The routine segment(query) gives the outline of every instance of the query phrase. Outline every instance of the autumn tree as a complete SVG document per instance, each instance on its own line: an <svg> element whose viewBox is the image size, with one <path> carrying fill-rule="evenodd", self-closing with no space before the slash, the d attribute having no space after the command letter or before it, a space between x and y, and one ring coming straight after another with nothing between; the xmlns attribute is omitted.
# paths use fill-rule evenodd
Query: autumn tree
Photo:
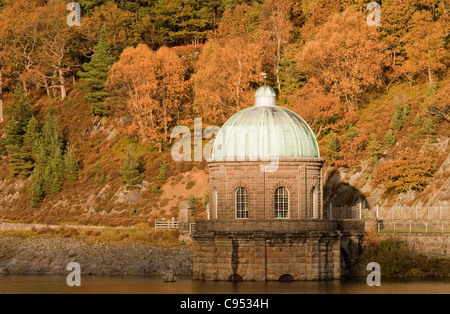
<svg viewBox="0 0 450 314"><path fill-rule="evenodd" d="M161 150L168 144L170 127L175 125L185 105L188 86L184 76L185 69L179 57L170 48L162 48L155 54L148 46L141 44L135 48L131 47L124 50L119 59L111 68L107 83L108 90L115 90L114 94L120 96L126 104L127 112L131 115L132 120L127 129L128 134L137 134L144 143L151 143Z"/></svg>
<svg viewBox="0 0 450 314"><path fill-rule="evenodd" d="M321 138L323 134L327 132L338 120L342 118L345 112L345 106L342 105L338 97L332 95L326 92L325 88L319 83L317 79L313 78L300 90L294 92L289 98L289 102L288 107L301 116L311 127L318 138Z"/></svg>
<svg viewBox="0 0 450 314"><path fill-rule="evenodd" d="M268 0L261 6L262 16L262 21L259 30L258 40L261 46L261 50L264 55L265 62L269 64L275 79L278 90L280 93L282 90L282 61L290 39L292 35L293 26L290 17L291 11L293 4L293 0Z"/></svg>
<svg viewBox="0 0 450 314"><path fill-rule="evenodd" d="M254 99L254 91L255 83L261 81L261 55L259 51L259 45L255 42L256 16L256 10L248 5L238 5L234 10L226 10L216 33L206 44L199 58L198 69L193 77L195 97L195 103L204 118L215 123L223 123L233 114L252 103Z"/></svg>
<svg viewBox="0 0 450 314"><path fill-rule="evenodd" d="M305 0L301 2L301 11L303 16L305 20L305 23L302 28L302 38L306 41L313 40L318 30L322 25L326 23L328 19L336 13L341 12L341 0Z"/></svg>
<svg viewBox="0 0 450 314"><path fill-rule="evenodd" d="M51 0L37 12L39 21L44 24L39 37L42 42L41 48L38 55L43 64L51 74L51 83L53 88L59 88L61 99L65 99L67 95L66 88L66 76L72 69L76 65L76 61L70 58L71 48L75 46L74 40L76 35L75 30L67 25L67 18L66 3L56 0Z"/></svg>
<svg viewBox="0 0 450 314"><path fill-rule="evenodd" d="M168 144L167 141L170 135L170 130L180 119L188 100L189 82L185 80L186 69L182 61L172 49L166 47L162 47L156 52L157 62L156 77L158 85L156 97L161 111L160 113L161 123L161 135L160 146L164 147Z"/></svg>
<svg viewBox="0 0 450 314"><path fill-rule="evenodd" d="M110 50L112 56L118 58L124 49L129 46L134 46L140 42L140 32L137 27L135 15L131 12L125 11L120 9L117 4L111 1L87 1L85 5L89 7L88 16L84 17L81 26L75 30L83 40L77 43L77 49L86 56L92 55L93 49L99 39L99 33L104 24L108 32L106 39L106 43Z"/></svg>
<svg viewBox="0 0 450 314"><path fill-rule="evenodd" d="M385 87L389 88L394 81L401 76L409 82L411 77L404 70L403 65L407 57L405 49L405 38L410 28L410 21L416 9L417 0L390 0L388 1L383 1L381 14L382 24L379 29L381 36L388 47L389 57L389 67L386 72Z"/></svg>
<svg viewBox="0 0 450 314"><path fill-rule="evenodd" d="M38 62L37 53L41 45L39 32L40 28L38 16L37 12L39 7L37 1L33 0L29 1L25 0L17 0L9 3L3 10L0 22L0 39L2 46L0 53L6 67L18 77L22 85L24 90L28 90L28 83L37 81L39 74L37 67Z"/></svg>
<svg viewBox="0 0 450 314"><path fill-rule="evenodd" d="M78 73L82 82L80 85L84 88L88 89L88 93L85 97L85 101L92 104L91 111L94 115L101 116L108 115L109 111L105 108L104 101L108 95L105 89L105 85L108 75L109 70L114 62L114 58L110 54L106 41L107 35L105 24L101 30L98 43L94 50L94 54L90 62L83 65L83 71Z"/></svg>
<svg viewBox="0 0 450 314"><path fill-rule="evenodd" d="M367 25L364 14L348 9L344 13L333 15L319 31L314 40L307 43L304 48L298 56L298 66L306 70L311 76L316 78L322 85L334 95L342 98L349 106L357 103L365 91L380 85L385 61L385 46L375 28Z"/></svg>
<svg viewBox="0 0 450 314"><path fill-rule="evenodd" d="M411 22L411 28L406 38L406 53L408 58L404 65L405 71L409 73L412 77L419 77L425 74L430 84L432 84L436 74L447 68L450 57L450 53L446 46L445 38L448 36L448 29L445 28L442 21L433 19L433 15L428 11L421 11L414 13Z"/></svg>
<svg viewBox="0 0 450 314"><path fill-rule="evenodd" d="M427 100L429 114L439 122L443 121L450 122L450 81L449 79L442 82L443 88L437 92L435 96Z"/></svg>

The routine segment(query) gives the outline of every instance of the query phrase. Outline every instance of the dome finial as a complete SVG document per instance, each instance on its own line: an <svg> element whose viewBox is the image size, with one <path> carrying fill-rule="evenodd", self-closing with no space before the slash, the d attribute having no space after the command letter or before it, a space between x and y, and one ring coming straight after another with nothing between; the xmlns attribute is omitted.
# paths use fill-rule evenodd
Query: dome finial
<svg viewBox="0 0 450 314"><path fill-rule="evenodd" d="M261 74L264 80L264 86L267 86L266 82L268 77L268 74L264 72L262 73Z"/></svg>
<svg viewBox="0 0 450 314"><path fill-rule="evenodd" d="M267 74L266 73L262 73L264 80L264 85L259 88L256 92L255 97L255 106L276 106L276 94L272 87L266 85Z"/></svg>

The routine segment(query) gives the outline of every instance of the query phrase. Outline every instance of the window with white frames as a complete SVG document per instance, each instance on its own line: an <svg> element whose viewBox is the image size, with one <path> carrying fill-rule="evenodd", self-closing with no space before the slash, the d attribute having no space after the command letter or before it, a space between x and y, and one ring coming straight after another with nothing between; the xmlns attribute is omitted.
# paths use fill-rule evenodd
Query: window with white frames
<svg viewBox="0 0 450 314"><path fill-rule="evenodd" d="M276 189L275 194L275 218L279 219L288 218L289 208L289 195L287 189L283 187L280 187Z"/></svg>
<svg viewBox="0 0 450 314"><path fill-rule="evenodd" d="M247 219L248 217L248 194L246 189L242 187L238 187L235 193L236 203L236 218L239 219Z"/></svg>

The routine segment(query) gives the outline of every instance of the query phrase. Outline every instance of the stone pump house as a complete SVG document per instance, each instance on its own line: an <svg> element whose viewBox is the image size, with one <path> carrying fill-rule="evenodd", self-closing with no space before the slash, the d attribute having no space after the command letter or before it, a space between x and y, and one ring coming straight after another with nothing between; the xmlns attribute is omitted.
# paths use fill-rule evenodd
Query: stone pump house
<svg viewBox="0 0 450 314"><path fill-rule="evenodd" d="M193 272L194 279L209 280L250 280L254 281L277 280L316 280L339 279L351 263L357 259L364 227L363 222L351 221L323 220L323 160L320 156L318 144L312 130L303 119L293 112L276 104L276 92L266 84L257 90L254 105L235 114L223 125L214 142L212 158L208 163L210 176L210 201L207 220L198 222L194 237L194 249Z"/></svg>

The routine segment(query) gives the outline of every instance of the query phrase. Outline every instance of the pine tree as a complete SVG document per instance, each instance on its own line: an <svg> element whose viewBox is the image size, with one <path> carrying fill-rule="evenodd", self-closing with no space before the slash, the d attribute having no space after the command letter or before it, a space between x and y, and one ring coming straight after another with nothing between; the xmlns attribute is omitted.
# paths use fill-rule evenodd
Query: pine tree
<svg viewBox="0 0 450 314"><path fill-rule="evenodd" d="M44 185L44 181L42 167L36 167L32 176L31 177L31 183L28 189L28 199L30 200L30 204L33 208L37 208L45 197Z"/></svg>
<svg viewBox="0 0 450 314"><path fill-rule="evenodd" d="M403 126L404 117L404 113L402 105L399 97L398 96L393 100L392 105L394 108L394 112L392 116L391 128L394 130L400 130Z"/></svg>
<svg viewBox="0 0 450 314"><path fill-rule="evenodd" d="M34 166L34 161L32 157L24 151L20 146L16 145L7 145L6 147L8 154L9 158L10 170L10 174L14 177L18 177L24 179L28 178L31 174L33 170Z"/></svg>
<svg viewBox="0 0 450 314"><path fill-rule="evenodd" d="M109 114L108 110L105 108L104 101L109 94L105 91L105 83L108 77L108 73L110 68L115 61L114 57L110 54L106 39L107 34L106 31L106 25L104 24L101 29L98 43L94 50L94 54L90 62L83 64L83 70L78 73L82 82L80 86L89 90L88 94L84 97L86 102L92 104L91 111L95 116L105 116Z"/></svg>
<svg viewBox="0 0 450 314"><path fill-rule="evenodd" d="M393 129L389 129L384 139L384 143L385 143L387 147L391 147L395 146L396 142L396 138L392 130Z"/></svg>
<svg viewBox="0 0 450 314"><path fill-rule="evenodd" d="M22 145L23 137L26 131L26 128L33 114L32 108L28 96L21 85L18 85L15 90L12 98L10 106L5 109L5 111L9 116L9 121L8 125L6 129L6 137L2 142L2 146L5 147L8 145Z"/></svg>
<svg viewBox="0 0 450 314"><path fill-rule="evenodd" d="M64 169L63 146L62 137L58 130L58 125L56 119L53 115L49 114L44 122L42 129L42 135L37 144L34 145L33 155L35 156L37 165L42 167L43 184L44 190L46 194L55 193L60 191L64 178L65 173Z"/></svg>
<svg viewBox="0 0 450 314"><path fill-rule="evenodd" d="M349 141L353 142L356 137L358 136L359 132L359 130L352 124L351 123L346 133L347 137Z"/></svg>
<svg viewBox="0 0 450 314"><path fill-rule="evenodd" d="M327 141L327 158L330 165L334 165L334 161L339 159L339 155L340 147L339 143L333 131L332 130Z"/></svg>
<svg viewBox="0 0 450 314"><path fill-rule="evenodd" d="M422 121L421 114L418 112L414 118L413 123L414 126L418 126L422 125Z"/></svg>
<svg viewBox="0 0 450 314"><path fill-rule="evenodd" d="M120 174L121 174L123 178L123 182L126 183L126 189L135 189L139 188L140 184L142 183L143 175L140 171L140 164L137 159L133 154L133 150L131 146L128 150L127 155L122 165Z"/></svg>
<svg viewBox="0 0 450 314"><path fill-rule="evenodd" d="M26 128L26 131L23 138L24 148L27 152L32 152L33 146L40 136L41 136L39 127L39 123L36 117L32 116Z"/></svg>
<svg viewBox="0 0 450 314"><path fill-rule="evenodd" d="M436 141L436 136L438 129L435 121L432 117L428 117L424 122L422 131L427 135L427 143L430 144Z"/></svg>
<svg viewBox="0 0 450 314"><path fill-rule="evenodd" d="M75 182L78 178L79 165L78 164L79 161L75 153L75 151L73 147L69 147L64 157L65 173L65 179L70 182Z"/></svg>
<svg viewBox="0 0 450 314"><path fill-rule="evenodd" d="M375 134L372 134L370 139L367 145L368 152L367 153L369 157L369 163L373 165L377 163L379 161L383 154L381 145L378 142L376 138Z"/></svg>
<svg viewBox="0 0 450 314"><path fill-rule="evenodd" d="M167 170L168 166L166 161L162 161L164 162L161 164L159 173L157 178L160 182L164 183L167 179Z"/></svg>

